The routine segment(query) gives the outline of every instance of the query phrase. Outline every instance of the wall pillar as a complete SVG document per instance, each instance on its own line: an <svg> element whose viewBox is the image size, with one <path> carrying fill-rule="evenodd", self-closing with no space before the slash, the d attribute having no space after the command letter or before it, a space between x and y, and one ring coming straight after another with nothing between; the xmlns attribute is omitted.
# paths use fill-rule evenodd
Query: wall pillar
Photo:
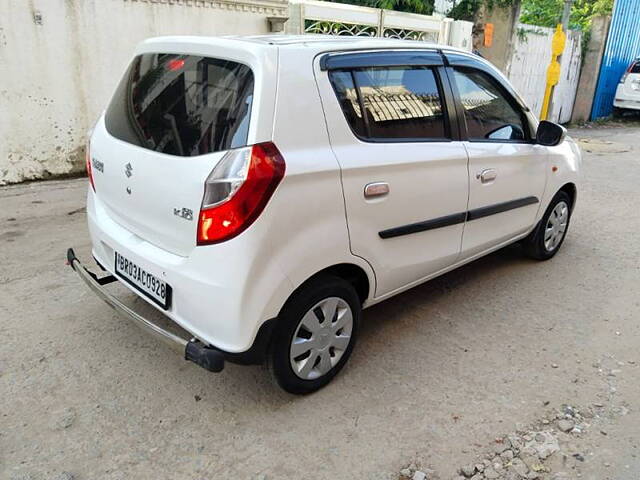
<svg viewBox="0 0 640 480"><path fill-rule="evenodd" d="M512 5L505 7L501 7L495 6L491 9L484 6L478 15L475 21L475 33L474 46L484 58L488 60L492 63L504 73L507 74L515 43L519 18L521 9L521 1L514 1ZM487 23L493 24L493 42L491 46L485 46L484 32L484 28Z"/></svg>
<svg viewBox="0 0 640 480"><path fill-rule="evenodd" d="M604 50L608 33L611 17L607 16L599 16L592 19L590 40L586 49L583 53L583 63L571 121L574 123L584 122L589 119L592 108L593 101Z"/></svg>

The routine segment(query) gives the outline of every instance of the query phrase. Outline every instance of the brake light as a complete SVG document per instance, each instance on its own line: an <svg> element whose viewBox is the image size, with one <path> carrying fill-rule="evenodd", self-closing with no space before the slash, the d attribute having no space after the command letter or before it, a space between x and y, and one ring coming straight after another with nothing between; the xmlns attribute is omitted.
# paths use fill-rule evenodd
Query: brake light
<svg viewBox="0 0 640 480"><path fill-rule="evenodd" d="M275 145L269 142L230 151L225 155L206 180L203 200L198 222L197 245L204 245L223 242L237 236L249 227L260 215L285 174L285 161Z"/></svg>
<svg viewBox="0 0 640 480"><path fill-rule="evenodd" d="M91 186L95 193L96 190L93 175L91 162L90 143L90 133L87 138L85 149L85 158L87 175Z"/></svg>
<svg viewBox="0 0 640 480"><path fill-rule="evenodd" d="M176 71L181 69L184 67L185 61L184 59L171 59L167 64L167 69L170 71Z"/></svg>

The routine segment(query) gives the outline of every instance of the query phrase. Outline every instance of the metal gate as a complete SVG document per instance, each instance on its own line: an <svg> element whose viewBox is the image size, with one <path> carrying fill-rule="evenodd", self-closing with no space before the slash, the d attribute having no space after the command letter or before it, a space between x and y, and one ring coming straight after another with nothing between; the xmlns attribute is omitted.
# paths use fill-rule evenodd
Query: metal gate
<svg viewBox="0 0 640 480"><path fill-rule="evenodd" d="M519 24L517 37L507 72L508 78L535 114L539 116L541 112L546 86L546 69L540 67L549 64L552 39L555 29ZM553 95L552 107L547 119L559 123L566 123L570 121L578 84L581 60L581 44L582 34L578 31L569 30L562 59L560 80L556 86Z"/></svg>
<svg viewBox="0 0 640 480"><path fill-rule="evenodd" d="M610 115L613 110L613 101L619 80L631 61L640 56L640 0L616 0L613 11L611 24L604 52L597 85L591 115L592 120Z"/></svg>

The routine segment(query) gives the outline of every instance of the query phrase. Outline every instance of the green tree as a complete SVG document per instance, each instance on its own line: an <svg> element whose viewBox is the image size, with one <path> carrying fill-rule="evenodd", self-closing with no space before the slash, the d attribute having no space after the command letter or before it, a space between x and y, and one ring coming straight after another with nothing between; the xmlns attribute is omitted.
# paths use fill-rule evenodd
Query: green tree
<svg viewBox="0 0 640 480"><path fill-rule="evenodd" d="M448 12L447 16L458 20L474 21L477 13L481 6L485 6L490 10L494 8L494 7L503 8L509 7L519 0L462 0L454 2L454 6L451 11Z"/></svg>
<svg viewBox="0 0 640 480"><path fill-rule="evenodd" d="M338 3L343 3L361 6L380 8L399 11L429 15L433 13L434 9L434 0L329 0Z"/></svg>
<svg viewBox="0 0 640 480"><path fill-rule="evenodd" d="M523 0L520 22L532 25L548 27L554 27L560 22L563 9L563 0ZM570 17L569 28L574 29L589 30L591 22L591 18L596 15L607 14L611 13L613 6L613 0L576 0L573 4Z"/></svg>
<svg viewBox="0 0 640 480"><path fill-rule="evenodd" d="M461 0L460 2L456 2L454 6L450 12L448 12L447 16L459 20L474 21L476 13L479 9L482 4L482 0Z"/></svg>
<svg viewBox="0 0 640 480"><path fill-rule="evenodd" d="M355 5L359 6L372 7L376 7L376 0L329 0L330 2L335 3L339 3Z"/></svg>
<svg viewBox="0 0 640 480"><path fill-rule="evenodd" d="M431 15L434 10L434 0L376 0L376 7L386 9L420 14Z"/></svg>

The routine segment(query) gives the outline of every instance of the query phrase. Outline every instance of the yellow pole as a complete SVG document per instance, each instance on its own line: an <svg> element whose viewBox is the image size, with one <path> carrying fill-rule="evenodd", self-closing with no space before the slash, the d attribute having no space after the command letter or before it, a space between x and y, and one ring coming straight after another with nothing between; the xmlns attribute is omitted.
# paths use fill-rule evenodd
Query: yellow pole
<svg viewBox="0 0 640 480"><path fill-rule="evenodd" d="M558 24L554 33L552 40L552 52L550 64L547 69L546 80L546 86L542 109L540 116L541 120L546 120L548 116L548 111L553 89L553 88L559 81L561 70L560 64L558 61L558 56L561 55L564 50L566 41L566 37L561 24Z"/></svg>

